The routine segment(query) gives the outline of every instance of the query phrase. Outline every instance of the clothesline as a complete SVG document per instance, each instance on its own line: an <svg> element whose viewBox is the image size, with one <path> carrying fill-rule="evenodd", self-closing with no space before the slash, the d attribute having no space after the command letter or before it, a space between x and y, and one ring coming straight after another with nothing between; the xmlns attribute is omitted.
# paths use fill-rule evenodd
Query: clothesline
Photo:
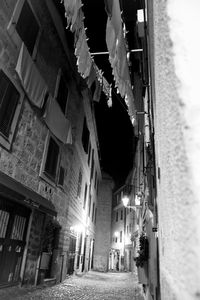
<svg viewBox="0 0 200 300"><path fill-rule="evenodd" d="M110 53L107 51L103 52L95 52L91 53L90 52L91 56L100 55L106 55ZM132 52L143 52L143 49L141 48L139 49L133 49L128 52L134 53Z"/></svg>

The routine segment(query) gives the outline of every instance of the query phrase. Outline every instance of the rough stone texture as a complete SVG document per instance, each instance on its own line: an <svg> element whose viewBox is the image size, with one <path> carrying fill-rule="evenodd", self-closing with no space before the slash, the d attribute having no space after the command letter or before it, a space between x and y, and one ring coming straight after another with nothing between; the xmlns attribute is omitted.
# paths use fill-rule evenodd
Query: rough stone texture
<svg viewBox="0 0 200 300"><path fill-rule="evenodd" d="M51 287L36 289L28 289L10 288L6 294L0 290L0 296L1 300L15 299L26 300L30 299L34 300L43 299L83 300L144 300L142 289L137 283L136 275L129 273L106 273L90 272L83 276L71 276L67 279L61 284Z"/></svg>
<svg viewBox="0 0 200 300"><path fill-rule="evenodd" d="M69 90L69 96L67 108L67 117L71 123L72 129L72 137L73 141L72 145L64 145L60 142L60 164L64 167L65 171L64 185L61 187L54 183L46 180L41 176L41 168L44 158L45 145L47 138L48 130L40 111L34 107L25 95L15 131L10 151L0 146L0 170L27 187L38 193L53 203L57 212L57 220L62 228L60 236L59 247L65 257L64 260L66 263L66 253L69 247L69 242L70 226L84 224L86 227L86 219L83 223L83 209L84 187L86 181L90 185L90 176L91 162L88 166L88 155L84 152L81 141L83 120L85 114L87 116L90 133L92 147L95 151L95 168L98 172L98 181L101 176L96 139L91 107L90 99L83 100L80 90L79 84L80 78L77 74L77 68L74 62L74 54L67 52L66 54L57 33L45 1L35 0L30 1L39 21L42 29L38 45L37 54L34 61L41 75L45 81L52 96L54 96L58 71L61 67L65 72ZM9 77L13 79L20 91L22 86L16 73L15 68L19 54L20 46L13 39L6 30L16 4L15 0L2 0L0 4L0 68L3 67L7 72ZM83 179L82 183L81 196L77 198L77 188L78 178L80 167L83 171ZM94 238L95 230L95 225L90 216L88 222L89 238ZM97 204L97 192L94 186L94 177L91 183L92 204ZM27 261L25 273L30 274L30 266L33 260ZM87 249L87 255L89 255L89 249ZM31 272L31 278L35 277Z"/></svg>
<svg viewBox="0 0 200 300"><path fill-rule="evenodd" d="M182 300L199 299L200 295L200 244L199 217L200 205L199 182L200 174L199 170L200 148L199 143L200 137L199 110L200 112L198 75L200 64L198 55L200 46L194 33L200 25L198 13L200 7L198 1L186 2L188 1L157 1L150 1L150 34L152 41L153 50L151 54L152 68L155 78L154 82L155 86L154 104L155 112L155 131L157 162L161 176L158 184L159 243L161 292L162 299L178 299Z"/></svg>
<svg viewBox="0 0 200 300"><path fill-rule="evenodd" d="M110 244L111 238L111 218L112 200L112 196L113 182L111 177L103 173L103 178L100 184L99 189L99 194L97 212L97 217L96 226L97 224L96 233L96 237L94 247L94 270L103 271L108 271L109 257Z"/></svg>

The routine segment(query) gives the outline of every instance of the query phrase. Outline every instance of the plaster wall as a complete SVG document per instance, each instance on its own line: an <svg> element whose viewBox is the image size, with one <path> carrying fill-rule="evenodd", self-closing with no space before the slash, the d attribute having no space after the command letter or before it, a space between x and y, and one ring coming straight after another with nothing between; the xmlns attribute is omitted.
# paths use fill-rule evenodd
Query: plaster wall
<svg viewBox="0 0 200 300"><path fill-rule="evenodd" d="M200 161L200 120L199 115L200 111L199 92L199 75L200 61L199 57L200 47L196 31L200 26L199 13L200 5L198 1L161 1L157 0L148 2L149 11L151 62L151 70L153 77L154 92L153 96L155 117L155 133L157 166L160 170L160 179L158 179L158 193L159 239L160 267L161 300L176 299L187 300L200 298L200 220L199 214L200 210L200 173L199 169Z"/></svg>

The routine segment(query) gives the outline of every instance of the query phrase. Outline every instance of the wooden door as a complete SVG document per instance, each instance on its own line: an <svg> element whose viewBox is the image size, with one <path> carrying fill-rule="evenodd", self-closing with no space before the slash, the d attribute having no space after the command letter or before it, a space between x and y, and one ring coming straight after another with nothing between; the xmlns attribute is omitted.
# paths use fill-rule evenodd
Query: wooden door
<svg viewBox="0 0 200 300"><path fill-rule="evenodd" d="M72 237L70 237L69 250L68 265L68 269L67 273L70 275L73 274L74 270L75 255L76 253L76 238Z"/></svg>

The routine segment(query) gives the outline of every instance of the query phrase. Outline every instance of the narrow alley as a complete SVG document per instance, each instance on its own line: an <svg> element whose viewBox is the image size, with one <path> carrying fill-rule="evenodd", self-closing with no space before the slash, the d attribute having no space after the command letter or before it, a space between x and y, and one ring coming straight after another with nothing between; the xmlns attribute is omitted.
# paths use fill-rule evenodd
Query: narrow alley
<svg viewBox="0 0 200 300"><path fill-rule="evenodd" d="M200 26L200 0L183 1L179 0L0 0L0 300L40 300L45 299L88 300L200 300L200 103L199 98L200 42L197 33Z"/></svg>
<svg viewBox="0 0 200 300"><path fill-rule="evenodd" d="M32 289L24 288L9 288L8 291L4 290L0 290L0 300L10 300L14 299L23 300L35 300L48 299L55 300L53 299L74 300L121 300L119 299L128 300L142 300L144 299L142 295L141 286L138 285L136 275L132 273L110 273L104 273L91 271L86 274L78 276L75 275L71 276L62 283L50 287L38 288L30 288Z"/></svg>

